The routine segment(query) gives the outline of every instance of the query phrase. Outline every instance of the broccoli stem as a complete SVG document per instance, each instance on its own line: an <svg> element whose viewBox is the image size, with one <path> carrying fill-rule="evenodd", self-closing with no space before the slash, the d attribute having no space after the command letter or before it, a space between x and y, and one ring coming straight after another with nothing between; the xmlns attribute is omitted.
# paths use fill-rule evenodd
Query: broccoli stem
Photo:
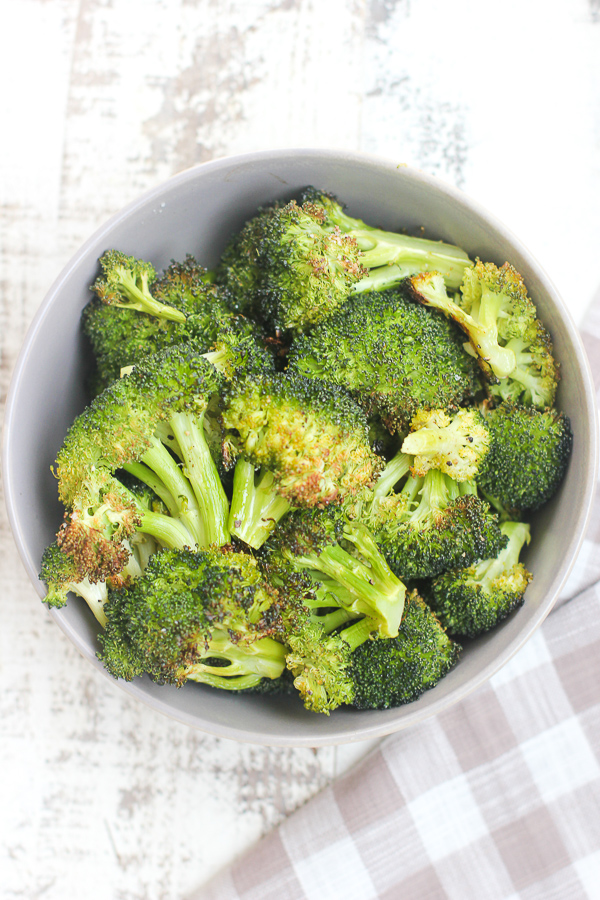
<svg viewBox="0 0 600 900"><path fill-rule="evenodd" d="M182 521L199 547L206 546L205 532L196 497L191 485L169 452L155 436L151 441L151 445L142 456L142 460L161 480L176 502L176 518Z"/></svg>
<svg viewBox="0 0 600 900"><path fill-rule="evenodd" d="M524 544L529 543L530 537L530 525L523 523L508 521L501 524L501 530L508 538L508 543L495 559L485 560L476 565L474 575L472 580L481 584L484 590L490 591L493 581L518 564L521 551Z"/></svg>
<svg viewBox="0 0 600 900"><path fill-rule="evenodd" d="M142 463L138 462L132 462L123 464L123 469L148 486L159 498L165 505L173 517L178 517L180 511L179 506L171 493L154 471Z"/></svg>
<svg viewBox="0 0 600 900"><path fill-rule="evenodd" d="M182 453L187 477L191 483L202 518L204 527L204 543L199 546L223 545L227 543L230 537L227 525L229 503L215 464L206 441L203 428L204 412L199 415L181 412L174 415L169 421Z"/></svg>
<svg viewBox="0 0 600 900"><path fill-rule="evenodd" d="M203 660L220 659L229 662L227 666L211 666L210 662L199 662L192 665L186 677L196 681L196 675L207 673L221 677L225 681L239 676L256 675L259 679L266 678L274 679L281 675L285 667L286 647L272 638L266 637L234 644L225 633L220 634L215 632L209 640L198 647Z"/></svg>
<svg viewBox="0 0 600 900"><path fill-rule="evenodd" d="M399 450L395 455L386 465L380 475L373 489L373 496L376 498L382 498L387 496L398 482L408 473L411 464L410 457Z"/></svg>
<svg viewBox="0 0 600 900"><path fill-rule="evenodd" d="M225 677L215 674L219 671L223 671L221 667L215 667L213 671L208 671L205 667L199 666L187 675L188 679L198 683L202 683L215 688L227 690L238 691L250 689L256 687L263 681L263 677L257 674L245 675L240 675L233 677Z"/></svg>
<svg viewBox="0 0 600 900"><path fill-rule="evenodd" d="M355 522L344 528L344 537L354 544L366 561L362 562L338 544L329 544L319 554L311 553L296 557L294 562L303 567L324 573L350 592L351 597L337 595L341 605L355 612L369 616L377 621L381 637L396 637L403 611L406 588L392 573L366 528Z"/></svg>
<svg viewBox="0 0 600 900"><path fill-rule="evenodd" d="M108 595L106 583L102 581L91 583L87 576L79 582L68 582L65 586L66 590L69 590L84 599L101 627L105 628L107 620L104 608Z"/></svg>
<svg viewBox="0 0 600 900"><path fill-rule="evenodd" d="M377 629L377 623L368 617L365 617L353 623L339 632L340 636L348 643L352 653L361 645L371 637Z"/></svg>
<svg viewBox="0 0 600 900"><path fill-rule="evenodd" d="M403 271L405 275L426 271L436 271L443 275L447 285L452 288L458 288L462 282L465 268L470 264L469 258L460 248L440 242L372 229L355 229L351 233L358 243L359 247L363 252L361 263L369 269L394 266Z"/></svg>
<svg viewBox="0 0 600 900"><path fill-rule="evenodd" d="M160 513L153 512L141 507L140 510L141 522L139 530L153 537L162 545L170 549L179 549L190 548L194 542L189 532L179 520Z"/></svg>
<svg viewBox="0 0 600 900"><path fill-rule="evenodd" d="M259 549L272 532L278 522L291 508L290 503L273 488L274 476L269 470L262 472L256 482L254 465L241 456L235 466L232 497L228 523L230 532L255 549Z"/></svg>
<svg viewBox="0 0 600 900"><path fill-rule="evenodd" d="M140 275L142 282L142 289L139 288L134 277L126 268L121 267L119 274L119 287L126 300L117 304L124 308L129 308L171 321L185 323L186 317L183 313L156 300L150 293L146 277Z"/></svg>

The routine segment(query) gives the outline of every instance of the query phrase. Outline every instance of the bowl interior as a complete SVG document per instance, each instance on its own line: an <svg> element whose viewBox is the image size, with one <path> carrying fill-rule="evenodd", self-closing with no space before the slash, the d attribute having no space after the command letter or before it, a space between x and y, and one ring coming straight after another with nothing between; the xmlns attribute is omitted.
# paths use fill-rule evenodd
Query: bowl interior
<svg viewBox="0 0 600 900"><path fill-rule="evenodd" d="M570 416L575 437L570 469L558 494L533 520L533 539L525 560L534 575L524 607L493 632L467 645L460 663L443 681L413 704L392 710L368 711L338 710L328 718L309 713L293 700L234 695L190 684L181 689L158 687L145 678L122 686L128 693L183 722L226 737L263 743L313 746L365 739L396 731L441 710L481 684L511 657L545 617L570 569L582 539L592 499L596 460L594 395L589 370L577 331L555 290L526 249L503 226L459 192L406 167L367 157L306 150L257 153L206 164L182 173L118 213L85 244L52 286L29 332L14 374L5 417L4 472L7 506L19 552L41 598L45 592L37 577L43 549L52 541L62 516L51 467L69 425L85 405L84 376L88 356L79 329L80 312L90 297L89 286L97 274L97 258L110 246L152 261L159 269L191 252L206 267L214 265L230 235L262 204L292 197L309 183L336 193L352 214L385 228L415 232L422 227L426 236L461 245L471 256L501 264L508 260L522 273L540 316L553 338L562 373L557 405ZM72 600L64 610L51 612L61 628L92 663L104 671L95 656L97 628L83 601Z"/></svg>

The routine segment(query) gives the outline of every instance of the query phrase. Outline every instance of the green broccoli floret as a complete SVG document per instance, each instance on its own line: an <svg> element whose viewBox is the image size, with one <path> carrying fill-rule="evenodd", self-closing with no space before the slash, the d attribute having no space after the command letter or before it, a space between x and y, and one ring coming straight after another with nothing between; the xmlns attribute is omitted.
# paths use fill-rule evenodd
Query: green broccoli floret
<svg viewBox="0 0 600 900"><path fill-rule="evenodd" d="M281 557L294 569L311 573L329 595L323 605L338 606L356 616L366 616L373 619L380 635L388 637L397 635L406 590L404 585L391 571L368 529L360 523L351 521L337 508L328 507L323 510L294 510L283 519L265 546L265 553Z"/></svg>
<svg viewBox="0 0 600 900"><path fill-rule="evenodd" d="M155 299L150 291L150 287L156 278L156 272L151 263L132 257L114 249L105 252L99 261L103 274L92 284L92 289L104 303L128 309L132 309L176 322L185 322L186 317L183 312Z"/></svg>
<svg viewBox="0 0 600 900"><path fill-rule="evenodd" d="M461 650L461 646L450 639L437 618L417 592L413 591L406 598L402 623L397 637L389 640L374 640L362 643L351 655L348 673L354 688L352 705L360 709L373 708L381 709L397 706L414 701L426 691L434 687L450 670L457 663Z"/></svg>
<svg viewBox="0 0 600 900"><path fill-rule="evenodd" d="M339 229L341 233L353 236L363 254L360 261L370 272L352 287L353 292L359 292L385 289L397 285L404 277L421 272L435 271L442 274L449 289L456 288L461 284L465 267L471 263L469 257L461 248L443 242L386 231L369 225L360 219L349 216L334 195L309 187L303 191L302 200L323 208L326 214L325 227Z"/></svg>
<svg viewBox="0 0 600 900"><path fill-rule="evenodd" d="M243 330L246 325L241 319L235 319L227 306L222 289L206 282L206 271L189 255L182 263L172 262L163 275L149 289L157 305L180 310L183 319L176 321L154 312L105 303L97 296L85 307L82 316L83 331L90 341L96 363L95 394L119 377L121 370L158 351L185 340L194 339L202 352L210 349L222 328ZM100 288L106 284L101 280Z"/></svg>
<svg viewBox="0 0 600 900"><path fill-rule="evenodd" d="M330 618L332 614L324 616L307 616L304 622L294 621L293 635L287 637L288 647L287 666L294 676L294 685L308 710L328 714L343 704L361 709L394 707L417 699L423 692L433 687L457 662L461 647L447 636L439 621L419 595L414 591L406 596L402 620L395 638L378 637L375 623L366 616L341 625Z"/></svg>
<svg viewBox="0 0 600 900"><path fill-rule="evenodd" d="M355 240L336 229L324 228L325 214L322 208L310 203L300 206L293 200L285 205L261 213L247 224L231 249L225 251L222 270L225 274L225 283L236 296L253 293L255 310L276 332L299 331L329 316L347 297L352 286L365 272L360 263L361 254ZM236 254L241 254L242 262L236 261ZM246 309L247 300L242 302L242 309Z"/></svg>
<svg viewBox="0 0 600 900"><path fill-rule="evenodd" d="M262 378L249 378L226 385L223 395L224 454L231 464L237 461L229 521L231 532L255 548L259 547L273 526L291 506L322 507L373 482L381 466L381 459L371 450L367 423L363 412L343 390L296 376L275 374ZM257 480L254 468L260 469Z"/></svg>
<svg viewBox="0 0 600 900"><path fill-rule="evenodd" d="M346 388L370 415L377 413L391 432L406 430L413 416L422 408L455 408L472 399L479 387L478 368L474 359L463 351L462 332L442 315L407 300L401 289L378 293L362 294L349 300L341 311L309 334L298 337L290 347L288 371Z"/></svg>
<svg viewBox="0 0 600 900"><path fill-rule="evenodd" d="M279 679L285 668L285 646L281 641L282 627L277 594L265 581L255 560L250 555L224 550L177 551L165 550L154 555L144 573L124 590L110 593L105 605L106 627L100 637L101 651L98 655L112 676L127 680L146 673L157 683L181 686L185 681L194 681L229 690L239 690L258 686L264 678Z"/></svg>
<svg viewBox="0 0 600 900"><path fill-rule="evenodd" d="M443 410L422 410L411 420L411 430L402 443L401 451L414 457L411 466L411 475L416 476L424 476L430 469L435 468L447 474L456 481L464 481L474 478L489 448L490 438L482 415L476 408L460 409L456 414L450 416Z"/></svg>
<svg viewBox="0 0 600 900"><path fill-rule="evenodd" d="M530 541L530 527L524 523L508 521L501 524L502 533L509 539L506 547L493 559L486 559L466 568L454 569L442 574L431 583L427 597L428 601L444 626L453 635L475 637L493 628L523 602L525 591L533 577L519 560L522 547Z"/></svg>
<svg viewBox="0 0 600 900"><path fill-rule="evenodd" d="M540 411L535 408L518 405L508 401L486 413L485 422L490 434L490 450L483 462L477 477L478 486L490 500L516 518L527 512L537 509L553 496L563 479L571 453L573 437L569 420L564 413L551 409Z"/></svg>
<svg viewBox="0 0 600 900"><path fill-rule="evenodd" d="M362 523L370 530L392 569L402 580L433 577L449 568L471 563L486 556L495 556L505 542L499 527L498 516L490 511L489 504L478 497L475 482L469 481L457 482L439 470L431 469L422 477L406 476L396 492L390 489L410 467L412 458L400 452L388 465L390 472L384 469L381 484L376 483L374 490L364 492L344 503L344 510L351 519Z"/></svg>
<svg viewBox="0 0 600 900"><path fill-rule="evenodd" d="M140 528L167 546L206 546L226 543L230 537L227 529L228 501L204 435L203 419L212 397L221 385L222 378L211 364L200 356L192 344L182 344L142 361L130 374L113 383L89 405L71 426L57 460L59 496L68 511L67 520L58 536L62 548L81 561L82 571L94 581L117 573L127 562L130 554L122 542ZM147 510L114 476L118 469L126 469L157 493L173 517ZM171 441L184 465L184 471L157 434L161 424L167 426ZM173 539L163 532L167 525Z"/></svg>

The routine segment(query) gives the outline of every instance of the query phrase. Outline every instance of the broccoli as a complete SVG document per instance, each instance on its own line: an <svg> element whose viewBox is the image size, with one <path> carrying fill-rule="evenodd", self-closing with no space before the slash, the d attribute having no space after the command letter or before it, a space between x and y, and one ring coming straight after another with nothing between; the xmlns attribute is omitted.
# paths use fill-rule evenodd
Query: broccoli
<svg viewBox="0 0 600 900"><path fill-rule="evenodd" d="M234 485L231 507L232 520L244 520L248 492L254 493L254 477L248 463L261 468L260 488L265 489L262 468L272 471L272 491L278 493L288 504L296 506L324 506L373 482L381 465L381 460L370 447L367 421L362 411L342 389L294 375L275 374L262 378L251 378L226 384L223 393L224 454L231 465L241 457L243 469ZM270 491L258 501L255 495L250 501L259 519L272 517ZM249 542L251 527L238 526L235 530ZM265 516L259 510L265 503Z"/></svg>
<svg viewBox="0 0 600 900"><path fill-rule="evenodd" d="M105 304L117 306L126 309L132 309L176 322L185 323L186 317L182 311L155 299L149 289L156 278L156 272L151 263L140 260L113 249L106 252L99 261L103 274L92 284L92 289Z"/></svg>
<svg viewBox="0 0 600 900"><path fill-rule="evenodd" d="M416 273L434 271L441 273L450 289L458 287L461 283L465 267L471 263L468 255L459 247L442 242L381 230L346 214L343 207L334 195L309 187L303 191L302 200L322 208L326 212L325 227L339 229L342 234L353 236L363 254L360 262L370 272L352 287L353 292L378 290L394 286L405 277Z"/></svg>
<svg viewBox="0 0 600 900"><path fill-rule="evenodd" d="M508 314L504 295L499 292L486 291L483 296L484 302L480 303L477 310L473 306L473 315L469 314L457 303L448 296L443 279L439 274L416 275L407 280L407 286L415 301L439 310L456 322L465 332L470 343L464 347L477 358L486 377L490 380L507 376L516 368L516 358L514 352L501 344L499 340L498 321L502 313Z"/></svg>
<svg viewBox="0 0 600 900"><path fill-rule="evenodd" d="M411 475L416 476L424 476L432 467L444 472L456 481L462 481L474 478L489 448L490 437L481 413L476 408L460 409L452 418L443 410L420 410L411 422L411 431L403 441L401 451L414 457L411 467Z"/></svg>
<svg viewBox="0 0 600 900"><path fill-rule="evenodd" d="M398 634L393 638L377 637L374 622L366 616L337 628L337 623L327 621L328 616L308 616L303 626L296 623L292 635L288 637L288 652L286 664L294 676L294 684L308 709L326 714L343 704L361 709L372 708L382 709L396 706L415 700L425 691L433 687L457 662L461 647L447 636L439 621L419 595L414 591L407 595Z"/></svg>
<svg viewBox="0 0 600 900"><path fill-rule="evenodd" d="M361 254L354 239L341 233L339 229L324 229L325 214L322 208L310 203L299 206L293 199L287 205L262 212L248 223L224 254L220 271L223 280L237 300L236 308L243 312L250 306L277 332L299 331L330 315L347 297L351 287L365 272L360 263Z"/></svg>
<svg viewBox="0 0 600 900"><path fill-rule="evenodd" d="M93 584L86 576L80 578L76 563L72 557L62 552L56 542L45 549L42 559L40 579L46 583L47 591L45 601L50 608L60 608L66 604L68 592L72 592L85 600L101 626L106 625L106 617L104 613L104 608L108 595L106 582L102 581Z"/></svg>
<svg viewBox="0 0 600 900"><path fill-rule="evenodd" d="M150 286L156 307L153 311L105 303L97 296L83 309L82 320L83 330L90 342L96 363L94 394L119 377L121 370L162 349L185 340L194 339L201 350L209 350L223 327L244 329L244 322L234 319L226 304L222 289L206 282L206 271L189 255L182 263L172 262L163 275ZM178 309L182 314L181 321L161 315L162 307ZM103 279L93 287L104 292L106 284Z"/></svg>
<svg viewBox="0 0 600 900"><path fill-rule="evenodd" d="M281 521L263 549L269 555L281 556L293 569L312 573L315 579L325 585L327 599L322 605L339 606L355 615L364 615L374 620L380 636L393 637L398 633L406 589L404 585L391 571L368 529L360 523L350 521L338 507L328 507L322 510L309 509L292 511Z"/></svg>
<svg viewBox="0 0 600 900"><path fill-rule="evenodd" d="M527 586L533 577L519 560L521 548L530 541L530 526L524 523L507 521L501 524L502 533L509 539L506 546L494 559L486 559L468 567L450 570L432 581L427 596L428 601L444 626L453 635L475 637L493 628L522 603Z"/></svg>
<svg viewBox="0 0 600 900"><path fill-rule="evenodd" d="M436 685L457 663L462 647L448 637L438 619L415 590L406 596L403 620L397 637L390 640L377 640L363 643L351 654L349 672L354 689L352 705L360 709L393 707L414 701L423 693Z"/></svg>
<svg viewBox="0 0 600 900"><path fill-rule="evenodd" d="M204 435L203 419L212 396L220 387L222 378L213 366L198 354L193 344L181 344L144 360L128 375L113 383L90 404L71 426L57 458L59 497L68 510L67 519L58 536L62 549L79 560L82 567L81 575L97 580L117 574L128 561L129 551L123 542L139 528L146 531L168 546L206 546L226 543L230 537L227 529L228 501ZM127 470L157 493L172 515L167 516L148 509L114 476L120 468ZM175 446L183 464L183 469L156 433L160 424L168 428L171 446ZM166 540L162 527L167 525L173 535L173 540ZM158 525L158 531L149 530L153 522Z"/></svg>
<svg viewBox="0 0 600 900"><path fill-rule="evenodd" d="M144 573L123 590L109 592L105 606L106 626L99 638L101 646L100 658L113 677L129 680L138 675L147 674L157 683L180 685L190 680L229 690L240 690L258 686L264 678L275 679L281 676L285 668L285 647L281 640L282 626L277 593L264 579L256 562L251 556L223 548L204 550L163 550L153 555Z"/></svg>
<svg viewBox="0 0 600 900"><path fill-rule="evenodd" d="M378 414L390 431L404 431L420 408L455 408L472 400L479 387L478 368L474 359L463 351L462 332L442 315L410 302L400 289L378 293L362 294L349 300L342 310L309 334L297 337L290 348L288 371L346 388L365 409L368 415Z"/></svg>
<svg viewBox="0 0 600 900"><path fill-rule="evenodd" d="M565 414L555 409L539 410L530 406L523 406L508 401L485 413L485 422L490 434L490 449L477 475L477 482L481 490L490 501L517 519L523 514L537 509L553 496L563 479L571 452L573 437L569 419Z"/></svg>
<svg viewBox="0 0 600 900"><path fill-rule="evenodd" d="M553 406L558 385L559 369L553 355L553 348L550 335L540 321L536 319L527 328L522 336L512 338L506 343L506 348L515 354L516 365L512 372L505 378L488 385L488 391L493 401L511 400L517 404L530 405L542 410Z"/></svg>
<svg viewBox="0 0 600 900"><path fill-rule="evenodd" d="M363 523L371 532L393 571L403 580L433 577L447 569L496 554L505 542L500 530L497 516L491 512L489 504L478 496L474 481L456 482L446 474L436 469L428 470L423 477L406 476L397 491L389 490L392 481L397 481L397 475L408 471L412 458L400 452L388 465L392 477L384 468L381 486L377 482L373 491L365 491L356 498L350 498L344 505L345 512L354 521Z"/></svg>

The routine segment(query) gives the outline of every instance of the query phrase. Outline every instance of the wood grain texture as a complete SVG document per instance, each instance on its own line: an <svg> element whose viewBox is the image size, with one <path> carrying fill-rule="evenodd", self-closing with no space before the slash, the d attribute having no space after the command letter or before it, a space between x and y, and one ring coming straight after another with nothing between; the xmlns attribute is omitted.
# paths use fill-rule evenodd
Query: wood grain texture
<svg viewBox="0 0 600 900"><path fill-rule="evenodd" d="M3 401L24 335L50 284L78 246L115 210L181 169L219 156L262 148L313 146L366 151L415 165L471 192L524 238L551 274L578 319L600 283L596 249L600 238L600 93L598 4L592 0L505 0L500 18L496 5L454 0L189 0L0 0L5 27L1 36L0 271L1 390ZM242 745L205 736L135 703L91 669L49 619L23 572L4 512L0 521L1 594L0 599L0 898L171 900L196 887L353 762L368 746L288 750Z"/></svg>

